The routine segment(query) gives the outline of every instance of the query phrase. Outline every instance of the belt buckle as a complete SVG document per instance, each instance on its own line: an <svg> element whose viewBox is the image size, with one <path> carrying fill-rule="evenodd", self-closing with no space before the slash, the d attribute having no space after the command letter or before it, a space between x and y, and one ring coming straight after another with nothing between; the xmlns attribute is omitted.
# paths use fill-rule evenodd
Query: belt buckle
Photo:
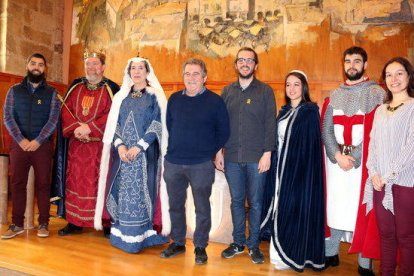
<svg viewBox="0 0 414 276"><path fill-rule="evenodd" d="M342 154L345 155L350 155L352 151L353 147L352 145L343 145L342 148Z"/></svg>

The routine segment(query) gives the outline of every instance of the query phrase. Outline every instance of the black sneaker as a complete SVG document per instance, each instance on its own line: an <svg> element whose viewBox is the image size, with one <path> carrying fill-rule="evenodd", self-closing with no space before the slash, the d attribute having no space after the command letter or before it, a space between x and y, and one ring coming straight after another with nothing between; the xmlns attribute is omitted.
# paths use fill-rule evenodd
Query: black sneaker
<svg viewBox="0 0 414 276"><path fill-rule="evenodd" d="M325 259L325 268L331 267L335 267L339 265L339 258L338 253L337 255L331 256L326 256Z"/></svg>
<svg viewBox="0 0 414 276"><path fill-rule="evenodd" d="M177 245L177 244L173 242L168 247L168 248L161 252L160 257L163 258L169 258L175 256L179 254L185 253L186 250L185 245Z"/></svg>
<svg viewBox="0 0 414 276"><path fill-rule="evenodd" d="M227 258L232 258L236 255L241 254L244 252L244 246L241 246L235 243L231 243L230 246L223 251L222 250L221 256L224 258L229 259Z"/></svg>
<svg viewBox="0 0 414 276"><path fill-rule="evenodd" d="M249 254L253 263L258 264L263 264L264 262L264 257L262 253L259 248L256 247L254 248L249 249Z"/></svg>
<svg viewBox="0 0 414 276"><path fill-rule="evenodd" d="M111 229L110 227L103 227L103 233L104 237L110 239Z"/></svg>
<svg viewBox="0 0 414 276"><path fill-rule="evenodd" d="M208 257L205 248L200 247L196 247L194 251L195 255L195 263L199 265L206 264L208 259Z"/></svg>
<svg viewBox="0 0 414 276"><path fill-rule="evenodd" d="M358 266L358 274L361 276L375 276L375 272L374 274L373 270L361 267L362 266Z"/></svg>
<svg viewBox="0 0 414 276"><path fill-rule="evenodd" d="M75 225L71 223L68 223L66 226L58 231L58 235L61 236L65 236L73 234L78 234L82 232L83 228Z"/></svg>

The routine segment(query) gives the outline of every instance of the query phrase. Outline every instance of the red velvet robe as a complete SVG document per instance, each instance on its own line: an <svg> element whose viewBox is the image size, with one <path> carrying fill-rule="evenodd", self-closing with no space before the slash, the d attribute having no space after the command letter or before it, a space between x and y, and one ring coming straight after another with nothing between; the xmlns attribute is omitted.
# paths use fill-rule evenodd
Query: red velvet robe
<svg viewBox="0 0 414 276"><path fill-rule="evenodd" d="M107 118L111 104L112 92L108 89L106 85L100 87L95 90L88 90L83 83L77 83L67 94L65 101L65 105L62 106L62 120L63 136L69 139L68 158L66 176L65 203L66 211L66 220L78 226L87 227L93 227L94 223L94 215L95 211L101 153L103 146L102 140ZM91 130L90 137L94 140L86 143L78 140L74 136L74 130L79 126L78 122L86 123Z"/></svg>

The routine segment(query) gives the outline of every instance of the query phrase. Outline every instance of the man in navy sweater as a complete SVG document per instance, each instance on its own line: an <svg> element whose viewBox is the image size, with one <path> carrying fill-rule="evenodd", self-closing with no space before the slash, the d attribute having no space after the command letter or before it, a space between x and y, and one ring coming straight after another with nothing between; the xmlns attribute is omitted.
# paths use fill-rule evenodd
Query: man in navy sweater
<svg viewBox="0 0 414 276"><path fill-rule="evenodd" d="M194 234L195 258L196 264L204 264L208 261L205 249L208 243L209 232L211 227L211 209L209 200L214 180L215 170L212 159L228 140L230 132L229 125L229 119L226 107L220 96L205 88L204 84L207 78L207 71L204 61L196 59L189 59L184 63L183 70L185 89L174 93L168 101L166 121L169 134L168 148L164 163L164 178L166 182L169 199L171 223L171 236L172 242L167 249L161 252L160 256L166 259L185 252L186 222L185 206L186 198L186 191L189 183L192 189L196 215L196 226Z"/></svg>

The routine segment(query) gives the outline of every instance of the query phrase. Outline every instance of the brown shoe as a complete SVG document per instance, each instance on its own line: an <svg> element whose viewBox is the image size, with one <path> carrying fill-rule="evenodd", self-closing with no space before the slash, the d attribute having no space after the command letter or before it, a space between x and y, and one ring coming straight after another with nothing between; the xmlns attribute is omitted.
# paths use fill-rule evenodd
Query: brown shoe
<svg viewBox="0 0 414 276"><path fill-rule="evenodd" d="M11 224L8 229L1 237L3 239L9 239L13 238L18 235L23 233L24 232L24 228L22 227L20 227L14 224Z"/></svg>
<svg viewBox="0 0 414 276"><path fill-rule="evenodd" d="M44 238L49 236L48 225L46 224L42 224L38 226L37 236L40 237Z"/></svg>

